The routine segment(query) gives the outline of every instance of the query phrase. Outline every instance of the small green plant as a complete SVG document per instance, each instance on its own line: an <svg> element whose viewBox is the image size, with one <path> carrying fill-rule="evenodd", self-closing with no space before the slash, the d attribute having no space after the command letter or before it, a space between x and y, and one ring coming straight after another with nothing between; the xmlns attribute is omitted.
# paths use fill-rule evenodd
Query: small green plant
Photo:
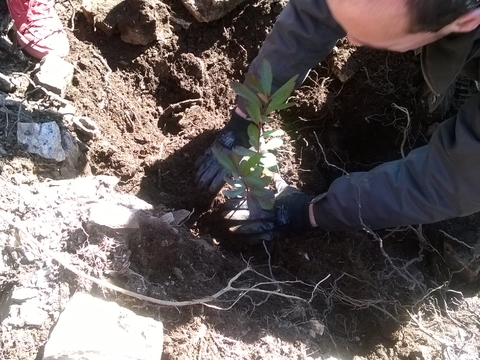
<svg viewBox="0 0 480 360"><path fill-rule="evenodd" d="M223 191L228 198L246 198L251 215L260 215L262 209L269 210L273 208L274 198L274 191L268 188L273 175L277 170L277 163L275 150L282 146L283 142L280 137L284 134L282 130L274 130L264 131L264 124L270 120L269 116L275 111L285 109L295 104L286 102L294 89L298 75L293 77L272 94L272 69L268 62L264 60L258 79L254 74L247 73L246 78L247 86L239 82L231 82L230 85L238 96L242 97L245 101L248 118L252 123L248 128L248 132L250 148L245 148L240 146L234 147L230 157L215 148L213 152L219 162L233 175L225 179L232 189Z"/></svg>

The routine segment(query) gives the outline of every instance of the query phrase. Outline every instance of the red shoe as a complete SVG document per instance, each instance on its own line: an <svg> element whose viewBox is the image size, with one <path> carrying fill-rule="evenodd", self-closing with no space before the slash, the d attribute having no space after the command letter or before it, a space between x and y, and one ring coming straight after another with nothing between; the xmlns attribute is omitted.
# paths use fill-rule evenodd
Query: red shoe
<svg viewBox="0 0 480 360"><path fill-rule="evenodd" d="M14 23L18 42L22 49L34 57L40 59L49 54L55 54L59 56L66 56L69 51L69 45L67 37L62 24L54 8L54 0L7 0L9 11Z"/></svg>

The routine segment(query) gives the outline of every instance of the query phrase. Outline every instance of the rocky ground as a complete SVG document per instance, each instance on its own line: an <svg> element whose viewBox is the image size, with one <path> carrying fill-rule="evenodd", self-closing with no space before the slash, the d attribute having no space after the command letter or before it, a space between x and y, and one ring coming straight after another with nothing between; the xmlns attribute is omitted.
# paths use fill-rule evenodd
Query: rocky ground
<svg viewBox="0 0 480 360"><path fill-rule="evenodd" d="M328 359L477 359L480 348L477 247L479 215L427 226L371 232L317 232L296 236L284 236L272 243L252 246L224 236L214 212L224 200L222 195L212 198L198 192L193 183L195 159L206 149L228 117L235 100L228 81L240 80L284 5L275 1L246 1L215 22L199 22L181 2L151 3L147 1L128 1L116 10L119 17L104 19L94 5L73 1L57 2L57 9L67 30L72 52L65 59L73 72L64 90L39 84L39 62L14 50L6 8L1 6L0 68L3 80L0 97L0 305L1 336L0 359L41 359L49 334L72 295L84 291L164 323L164 359ZM429 115L423 102L425 90L417 58L413 53L398 54L352 47L342 40L332 54L312 71L304 86L291 97L296 106L277 115L272 125L286 130L285 145L278 153L281 175L291 184L310 194L318 194L344 172L369 169L384 161L399 158L413 148L425 144L437 124L447 116L449 105ZM33 151L31 143L42 128L49 129L49 150L56 149L53 156Z"/></svg>

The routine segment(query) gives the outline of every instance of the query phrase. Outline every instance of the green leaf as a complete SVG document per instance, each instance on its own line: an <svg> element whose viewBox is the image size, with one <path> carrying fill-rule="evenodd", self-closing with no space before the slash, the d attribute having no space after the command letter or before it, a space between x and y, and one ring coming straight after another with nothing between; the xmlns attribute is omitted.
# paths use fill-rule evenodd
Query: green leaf
<svg viewBox="0 0 480 360"><path fill-rule="evenodd" d="M258 166L257 165L253 171L252 170L251 177L257 178L260 178L262 176L263 172L263 167L259 165ZM260 163L260 160L259 161Z"/></svg>
<svg viewBox="0 0 480 360"><path fill-rule="evenodd" d="M246 177L258 168L260 160L262 156L262 154L260 153L256 153L252 156L243 158L246 159L240 163L240 168L242 176Z"/></svg>
<svg viewBox="0 0 480 360"><path fill-rule="evenodd" d="M269 130L264 132L263 135L264 138L273 137L279 137L284 135L286 133L282 130L279 129L275 130Z"/></svg>
<svg viewBox="0 0 480 360"><path fill-rule="evenodd" d="M268 96L262 93L257 93L257 95L264 104L265 102L265 104L269 103L269 99Z"/></svg>
<svg viewBox="0 0 480 360"><path fill-rule="evenodd" d="M235 165L233 161L224 153L220 150L214 147L212 147L212 151L214 155L218 161L224 168L233 173L237 170Z"/></svg>
<svg viewBox="0 0 480 360"><path fill-rule="evenodd" d="M245 194L245 189L243 188L237 188L239 189L231 190L224 190L223 193L226 196L230 198L234 198L244 196Z"/></svg>
<svg viewBox="0 0 480 360"><path fill-rule="evenodd" d="M254 92L253 92L248 88L244 85L238 82L231 82L230 85L235 92L236 93L240 96L247 100L248 102L256 104L259 108L262 105L260 99L256 96Z"/></svg>
<svg viewBox="0 0 480 360"><path fill-rule="evenodd" d="M244 179L247 184L252 190L252 191L258 189L262 189L269 185L271 178L267 176L258 177L251 175L250 176L246 176Z"/></svg>
<svg viewBox="0 0 480 360"><path fill-rule="evenodd" d="M257 152L246 148L241 146L236 146L232 148L232 150L233 152L243 157L246 156L252 156L256 154Z"/></svg>
<svg viewBox="0 0 480 360"><path fill-rule="evenodd" d="M249 102L246 107L247 114L248 114L250 118L255 124L259 124L262 120L260 108L258 105L251 102Z"/></svg>
<svg viewBox="0 0 480 360"><path fill-rule="evenodd" d="M261 93L263 92L263 88L260 82L260 81L254 74L250 73L247 72L245 75L245 83L243 83L255 93Z"/></svg>
<svg viewBox="0 0 480 360"><path fill-rule="evenodd" d="M277 164L275 155L269 152L265 152L267 153L263 153L263 155L260 161L261 164L266 167L270 169L275 166L277 166Z"/></svg>
<svg viewBox="0 0 480 360"><path fill-rule="evenodd" d="M260 82L262 86L263 90L264 95L269 95L271 92L272 77L273 77L272 73L272 69L270 63L266 60L264 60L262 64L261 70L260 73Z"/></svg>
<svg viewBox="0 0 480 360"><path fill-rule="evenodd" d="M292 102L286 102L286 103L275 105L275 109L271 110L272 111L278 111L283 110L289 108L296 105ZM268 108L267 106L267 110L268 112Z"/></svg>
<svg viewBox="0 0 480 360"><path fill-rule="evenodd" d="M269 210L273 209L274 201L274 192L270 189L258 189L260 190L256 190L252 191L252 196L256 198L256 199L260 205L264 210Z"/></svg>
<svg viewBox="0 0 480 360"><path fill-rule="evenodd" d="M279 105L285 103L293 91L295 86L295 82L298 77L298 75L296 75L289 80L273 94L271 98L271 102L268 107L267 112L268 114L268 109L271 109L271 111L276 110Z"/></svg>
<svg viewBox="0 0 480 360"><path fill-rule="evenodd" d="M256 149L259 147L259 137L260 135L259 128L258 126L254 124L250 124L247 129L247 131L249 138L250 145Z"/></svg>
<svg viewBox="0 0 480 360"><path fill-rule="evenodd" d="M262 148L262 150L266 150L268 151L273 150L279 148L283 145L283 141L281 138L275 137L266 143Z"/></svg>

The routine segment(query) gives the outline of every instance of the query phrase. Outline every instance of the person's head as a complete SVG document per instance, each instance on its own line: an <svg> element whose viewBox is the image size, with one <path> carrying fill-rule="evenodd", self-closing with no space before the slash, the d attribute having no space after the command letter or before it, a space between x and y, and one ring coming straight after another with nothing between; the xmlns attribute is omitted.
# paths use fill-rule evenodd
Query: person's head
<svg viewBox="0 0 480 360"><path fill-rule="evenodd" d="M350 42L354 45L362 45L402 52L414 49L435 41L451 33L458 33L469 32L477 28L480 24L480 0L326 0L333 16L344 29Z"/></svg>

